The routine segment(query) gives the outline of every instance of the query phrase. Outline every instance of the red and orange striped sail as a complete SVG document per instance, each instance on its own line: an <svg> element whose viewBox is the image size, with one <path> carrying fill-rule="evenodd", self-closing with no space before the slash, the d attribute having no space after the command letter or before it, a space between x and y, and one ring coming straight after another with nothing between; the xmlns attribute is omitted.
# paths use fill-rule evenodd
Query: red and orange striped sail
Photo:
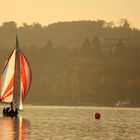
<svg viewBox="0 0 140 140"><path fill-rule="evenodd" d="M0 89L1 87L1 94L0 98L2 102L8 102L6 103L12 102L15 104L18 109L22 110L22 103L29 90L31 83L31 69L29 64L26 58L19 48L18 40L16 38L16 47L13 51L8 59L8 61L6 62L2 71Z"/></svg>

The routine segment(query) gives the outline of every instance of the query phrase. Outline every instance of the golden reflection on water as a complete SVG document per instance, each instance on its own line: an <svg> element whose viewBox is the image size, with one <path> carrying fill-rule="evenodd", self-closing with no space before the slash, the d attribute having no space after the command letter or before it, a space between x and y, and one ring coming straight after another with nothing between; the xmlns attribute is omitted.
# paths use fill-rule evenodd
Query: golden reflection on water
<svg viewBox="0 0 140 140"><path fill-rule="evenodd" d="M7 117L1 117L0 120L0 140L25 140L27 137L29 140L29 135L31 134L27 133L30 131L28 131L30 128L30 122L27 120L21 117L13 117L15 118Z"/></svg>

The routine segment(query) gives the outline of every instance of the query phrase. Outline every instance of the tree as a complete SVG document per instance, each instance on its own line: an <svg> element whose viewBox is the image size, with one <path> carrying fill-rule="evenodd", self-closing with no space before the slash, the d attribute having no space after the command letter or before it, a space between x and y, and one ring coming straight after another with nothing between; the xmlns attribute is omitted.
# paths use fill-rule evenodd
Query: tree
<svg viewBox="0 0 140 140"><path fill-rule="evenodd" d="M88 38L86 38L83 43L82 45L82 49L89 49L91 45L91 44Z"/></svg>
<svg viewBox="0 0 140 140"><path fill-rule="evenodd" d="M99 55L100 52L101 54L101 46L100 41L98 37L97 37L93 39L91 45L92 43L92 48L95 54Z"/></svg>
<svg viewBox="0 0 140 140"><path fill-rule="evenodd" d="M129 24L127 19L122 18L121 20L120 18L120 26L124 28L125 29L130 29L130 24Z"/></svg>
<svg viewBox="0 0 140 140"><path fill-rule="evenodd" d="M48 40L46 44L46 45L48 49L52 49L53 48L53 44L51 40Z"/></svg>
<svg viewBox="0 0 140 140"><path fill-rule="evenodd" d="M120 56L124 55L124 50L125 52L124 45L124 44L122 40L120 39L117 43L115 47L115 56L119 56L122 55Z"/></svg>

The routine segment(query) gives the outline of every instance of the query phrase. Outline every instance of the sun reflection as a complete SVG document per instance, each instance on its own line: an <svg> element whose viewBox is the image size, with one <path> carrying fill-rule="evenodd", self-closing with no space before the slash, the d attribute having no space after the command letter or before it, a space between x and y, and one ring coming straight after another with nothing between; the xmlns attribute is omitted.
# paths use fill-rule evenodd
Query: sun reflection
<svg viewBox="0 0 140 140"><path fill-rule="evenodd" d="M0 139L5 140L24 140L28 138L29 140L30 134L29 132L30 128L30 122L27 120L21 117L13 117L15 118L7 117L4 117L0 118Z"/></svg>

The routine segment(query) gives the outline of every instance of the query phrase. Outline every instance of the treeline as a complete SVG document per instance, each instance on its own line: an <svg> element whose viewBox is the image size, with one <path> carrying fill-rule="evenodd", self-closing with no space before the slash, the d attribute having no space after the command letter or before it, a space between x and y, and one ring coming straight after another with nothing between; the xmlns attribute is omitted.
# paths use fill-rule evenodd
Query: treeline
<svg viewBox="0 0 140 140"><path fill-rule="evenodd" d="M129 106L140 106L139 98L140 100L140 59L139 40L140 34L139 30L130 28L126 20L122 25L123 26L117 27L108 26L102 21L84 21L65 23L58 23L50 25L47 28L37 24L31 25L30 30L25 27L30 25L25 25L22 27L15 28L18 32L21 49L29 60L32 69L33 77L31 89L25 101L27 103L33 104L54 105L86 105L109 106L114 106L119 101L127 101ZM0 29L0 42L7 38L8 46L1 42L0 45L6 47L1 47L0 53L1 59L0 68L1 70L15 44L15 35L12 31L8 33L8 28L6 33L2 36L2 30L4 34L4 24ZM34 30L34 26L39 26L38 30ZM39 34L42 29L42 35Z"/></svg>
<svg viewBox="0 0 140 140"><path fill-rule="evenodd" d="M56 48L51 40L47 42L46 46L40 48L38 47L25 48L21 50L25 53L25 54L30 62L33 74L33 79L31 89L25 101L27 103L33 104L54 105L87 105L110 106L115 106L117 101L129 101L129 106L140 106L140 101L139 103L140 95L140 51L136 48L125 46L123 41L119 40L115 45L115 49L106 51L102 51L100 42L98 38L94 38L92 41L85 39L80 47L76 48L70 49L66 47L60 47ZM0 67L2 68L2 66L10 54L11 50L5 49L1 49L0 53L1 59Z"/></svg>
<svg viewBox="0 0 140 140"><path fill-rule="evenodd" d="M132 44L137 47L139 47L140 45L140 30L137 29L133 27L130 27L129 22L126 20L128 19L125 19L121 20L120 25L116 26L111 22L105 22L104 20L90 21L82 21L64 22L60 22L48 25L49 26L42 26L42 25L38 23L34 23L30 25L23 23L23 25L18 27L16 23L12 21L10 22L4 22L0 27L0 48L11 48L11 45L14 44L15 35L18 34L20 40L20 44L25 47L28 48L32 46L38 47L42 47L46 45L46 43L50 40L52 41L55 47L68 47L72 48L79 47L82 43L85 38L92 39L98 36L101 41L102 45L102 47L106 48L104 47L112 46L112 43L116 42L116 40L121 39L125 40L127 43Z"/></svg>

